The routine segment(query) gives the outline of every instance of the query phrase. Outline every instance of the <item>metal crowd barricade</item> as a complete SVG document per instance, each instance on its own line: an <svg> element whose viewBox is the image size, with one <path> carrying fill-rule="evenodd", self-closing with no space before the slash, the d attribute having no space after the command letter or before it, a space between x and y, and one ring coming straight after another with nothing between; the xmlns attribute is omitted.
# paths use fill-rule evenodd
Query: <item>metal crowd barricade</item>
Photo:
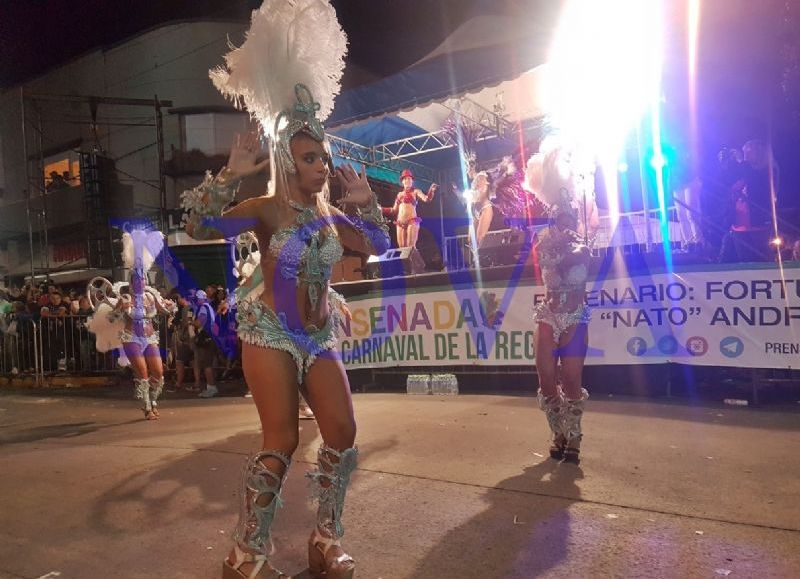
<svg viewBox="0 0 800 579"><path fill-rule="evenodd" d="M619 248L624 253L642 253L647 251L648 229L650 242L655 245L663 243L663 233L660 227L660 210L654 209L648 212L636 211L620 213L614 225L609 215L601 215L593 246L593 254L602 256L608 248ZM466 234L444 237L444 256L447 267L450 271L468 269L474 267L474 256L470 247L470 236ZM667 208L667 231L671 245L675 248L684 247L691 241L685 238L678 219L678 212L673 205Z"/></svg>
<svg viewBox="0 0 800 579"><path fill-rule="evenodd" d="M66 373L80 375L114 372L117 367L113 352L101 353L96 351L94 335L86 328L86 322L90 316L69 314L61 316L56 315L40 318L39 325L41 349L40 354L41 365L43 374Z"/></svg>
<svg viewBox="0 0 800 579"><path fill-rule="evenodd" d="M33 377L37 385L43 384L45 377L56 375L92 376L119 372L118 352L114 351L103 353L96 351L95 336L87 329L87 321L90 316L68 314L44 316L37 320L28 315L19 317L12 315L8 317L0 335L0 377ZM174 365L174 328L168 315L159 315L154 321L155 328L159 331L159 346L166 369Z"/></svg>
<svg viewBox="0 0 800 579"><path fill-rule="evenodd" d="M467 269L473 267L474 255L470 245L470 237L467 233L460 235L445 237L445 263L448 271L455 271Z"/></svg>
<svg viewBox="0 0 800 579"><path fill-rule="evenodd" d="M41 360L39 354L41 350L39 327L32 317L25 316L9 315L5 321L0 339L0 374L12 377L23 376L33 376L37 384L41 384Z"/></svg>
<svg viewBox="0 0 800 579"><path fill-rule="evenodd" d="M46 375L62 374L81 375L108 374L118 371L116 352L97 353L94 335L88 330L86 323L90 315L49 315L36 320L27 316L19 318L12 316L7 320L3 334L0 361L0 375L15 377L34 376L37 384L41 383Z"/></svg>

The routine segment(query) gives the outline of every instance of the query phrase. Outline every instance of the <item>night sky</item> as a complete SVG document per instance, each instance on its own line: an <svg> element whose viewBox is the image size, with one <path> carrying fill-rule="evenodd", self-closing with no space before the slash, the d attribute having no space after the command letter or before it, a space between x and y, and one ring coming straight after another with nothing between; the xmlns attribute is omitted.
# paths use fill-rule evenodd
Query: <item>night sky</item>
<svg viewBox="0 0 800 579"><path fill-rule="evenodd" d="M740 146L746 139L755 137L770 140L782 169L784 201L794 198L793 205L800 205L800 166L793 158L800 146L800 104L788 102L780 82L786 67L785 51L793 37L796 49L800 51L800 31L788 28L800 22L800 2L793 0L703 0L697 108L703 149L709 153L721 145ZM204 18L228 19L246 22L251 11L260 5L260 0L0 0L0 87L9 88L96 48L112 45L161 23ZM349 60L379 77L389 75L413 63L437 46L449 33L474 15L494 13L533 19L542 6L552 7L557 0L338 0L332 1L350 41ZM676 48L670 55L674 64L665 86L674 94L685 93L685 72L681 52ZM688 114L686 103L667 94L666 111L677 124ZM669 34L675 47L683 45L680 10L675 8ZM666 0L671 9L684 3L678 0Z"/></svg>
<svg viewBox="0 0 800 579"><path fill-rule="evenodd" d="M12 86L89 51L111 45L162 23L203 18L227 19L246 22L252 10L260 6L262 0L126 0L0 0L0 87ZM473 15L491 13L518 14L532 10L543 0L337 0L332 2L350 41L349 57L351 61L380 76L394 73L425 55L442 41L448 33Z"/></svg>

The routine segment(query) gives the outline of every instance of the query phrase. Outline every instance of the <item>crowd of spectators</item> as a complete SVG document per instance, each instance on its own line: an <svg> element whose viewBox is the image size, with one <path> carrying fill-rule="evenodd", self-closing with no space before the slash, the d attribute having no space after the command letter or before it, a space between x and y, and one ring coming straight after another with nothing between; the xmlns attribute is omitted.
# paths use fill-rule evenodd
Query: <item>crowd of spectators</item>
<svg viewBox="0 0 800 579"><path fill-rule="evenodd" d="M217 376L224 379L240 366L241 353L236 332L236 319L235 304L229 297L227 290L223 286L209 285L204 289L190 290L185 294L175 289L169 296L178 306L177 312L170 320L169 362L174 360L176 375L175 384L168 390L198 391L200 397L209 398L218 395L216 383ZM187 367L192 367L194 380L191 385L186 383L186 371Z"/></svg>
<svg viewBox="0 0 800 579"><path fill-rule="evenodd" d="M89 372L114 369L112 363L102 363L110 358L96 352L93 334L87 330L87 320L94 313L83 287L63 289L52 283L0 290L0 370L11 374L33 370L39 346L34 346L35 335L33 325L38 327L41 365L44 372ZM236 333L235 306L224 287L210 284L204 289L162 291L163 297L171 299L179 306L175 315L158 319L157 324L161 335L163 352L168 366L175 368L175 381L172 390L198 391L203 398L218 395L217 378L226 379L240 366L240 350ZM187 369L192 369L192 381L187 383Z"/></svg>
<svg viewBox="0 0 800 579"><path fill-rule="evenodd" d="M797 260L800 247L800 229L785 212L786 208L781 203L781 179L779 166L766 142L751 138L740 148L724 147L718 152L716 162L703 176L687 171L683 181L677 180L676 191L685 192L688 199L701 199L692 204L676 193L678 204L685 209L692 205L688 221L697 221L702 232L698 239L715 248L720 262L726 263L776 260L780 252L782 260Z"/></svg>

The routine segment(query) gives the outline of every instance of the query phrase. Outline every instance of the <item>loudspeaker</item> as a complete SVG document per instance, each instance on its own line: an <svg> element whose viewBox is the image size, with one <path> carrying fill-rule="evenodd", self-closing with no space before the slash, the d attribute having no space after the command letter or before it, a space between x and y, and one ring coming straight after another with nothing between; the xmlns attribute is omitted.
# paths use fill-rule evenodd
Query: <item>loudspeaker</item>
<svg viewBox="0 0 800 579"><path fill-rule="evenodd" d="M331 282L335 283L347 281L359 281L364 279L364 271L361 257L348 255L334 265L331 277Z"/></svg>
<svg viewBox="0 0 800 579"><path fill-rule="evenodd" d="M391 249L379 256L371 256L367 262L367 274L371 279L386 278L410 275L424 272L425 268L425 262L419 253L416 248L409 247Z"/></svg>
<svg viewBox="0 0 800 579"><path fill-rule="evenodd" d="M482 266L515 265L519 257L520 251L530 250L531 240L527 230L513 229L505 229L497 231L491 231L486 234L478 250L479 261Z"/></svg>

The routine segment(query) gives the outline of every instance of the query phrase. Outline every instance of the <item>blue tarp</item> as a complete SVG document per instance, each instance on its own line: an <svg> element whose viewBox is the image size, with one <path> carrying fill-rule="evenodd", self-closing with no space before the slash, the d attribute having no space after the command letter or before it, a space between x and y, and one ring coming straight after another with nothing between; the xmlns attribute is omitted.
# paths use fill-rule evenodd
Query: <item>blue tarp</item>
<svg viewBox="0 0 800 579"><path fill-rule="evenodd" d="M362 123L341 127L333 128L328 121L326 125L327 129L338 136L353 142L369 147L421 134L425 132L422 128L399 117L388 116L380 119L372 119Z"/></svg>
<svg viewBox="0 0 800 579"><path fill-rule="evenodd" d="M384 79L345 91L336 100L334 110L325 125L330 129L362 121L374 117L379 117L486 88L517 77L545 61L546 50L541 41L522 45L503 44L445 54L425 61Z"/></svg>
<svg viewBox="0 0 800 579"><path fill-rule="evenodd" d="M425 132L421 127L397 117L388 116L380 119L372 119L362 123L334 129L330 132L340 137L366 147L370 147L396 140L421 134ZM399 173L385 168L368 166L367 173L370 178L392 183L398 182ZM350 160L334 156L334 164L338 166L343 163L351 163Z"/></svg>
<svg viewBox="0 0 800 579"><path fill-rule="evenodd" d="M336 98L334 110L325 123L327 130L341 137L368 147L423 134L428 131L394 115L400 112L477 91L514 79L545 61L549 39L548 34L532 32L524 42L508 41L486 47L445 53L431 58L389 77L345 91ZM458 152L447 150L423 154L411 160L436 168L451 167L459 163ZM496 146L505 147L500 143L485 143L480 156L494 155ZM384 171L374 169L369 171L371 177L392 180L397 176L378 174ZM541 30L547 18L525 25L532 30Z"/></svg>

